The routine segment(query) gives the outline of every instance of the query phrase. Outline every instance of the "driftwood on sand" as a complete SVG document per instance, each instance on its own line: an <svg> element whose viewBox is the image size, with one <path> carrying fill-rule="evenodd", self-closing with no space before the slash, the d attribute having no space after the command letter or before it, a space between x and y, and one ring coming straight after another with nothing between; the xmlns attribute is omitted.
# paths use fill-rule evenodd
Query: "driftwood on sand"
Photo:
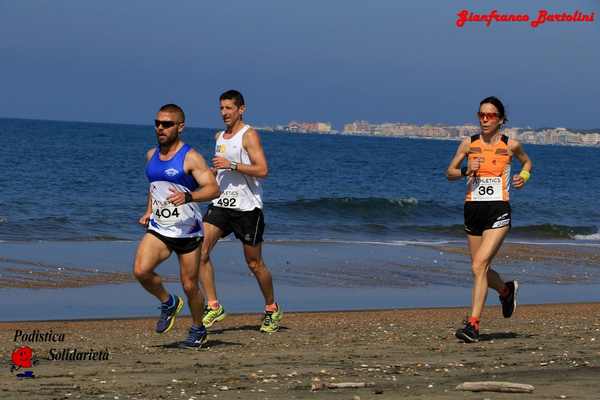
<svg viewBox="0 0 600 400"><path fill-rule="evenodd" d="M465 382L457 386L456 390L470 391L474 392L489 391L495 392L518 393L530 393L534 391L534 386L526 384L507 382L485 381L480 382Z"/></svg>
<svg viewBox="0 0 600 400"><path fill-rule="evenodd" d="M363 388L368 387L374 385L372 383L358 382L342 382L338 383L322 382L314 382L311 386L311 391L316 391L324 389L330 389L353 388Z"/></svg>

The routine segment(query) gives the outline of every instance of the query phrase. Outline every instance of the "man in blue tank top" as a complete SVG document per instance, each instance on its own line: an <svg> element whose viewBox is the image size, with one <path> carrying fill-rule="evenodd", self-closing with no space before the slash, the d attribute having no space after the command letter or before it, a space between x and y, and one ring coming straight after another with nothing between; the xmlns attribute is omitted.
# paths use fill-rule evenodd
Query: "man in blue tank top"
<svg viewBox="0 0 600 400"><path fill-rule="evenodd" d="M193 324L186 339L181 345L185 347L198 348L206 341L206 330L202 323L204 300L198 286L200 247L203 238L202 219L199 202L208 201L219 196L219 188L214 176L201 155L180 139L185 123L185 116L183 110L175 104L167 104L160 109L156 117L155 124L158 146L147 151L146 158L146 174L150 184L146 213L138 220L140 224L147 227L147 232L139 243L134 262L134 275L144 288L161 302L161 315L156 326L156 333L167 333L173 326L177 315L182 310L184 303L180 297L169 293L162 284L162 279L155 271L159 264L167 259L172 252L176 253L179 261L181 281L192 314Z"/></svg>

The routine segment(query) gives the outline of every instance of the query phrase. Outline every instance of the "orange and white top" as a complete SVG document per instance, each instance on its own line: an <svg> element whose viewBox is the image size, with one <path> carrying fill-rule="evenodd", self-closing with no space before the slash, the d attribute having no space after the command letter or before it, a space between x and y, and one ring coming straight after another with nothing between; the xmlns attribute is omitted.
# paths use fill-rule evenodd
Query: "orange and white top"
<svg viewBox="0 0 600 400"><path fill-rule="evenodd" d="M480 158L480 165L479 169L474 176L467 177L467 189L465 201L509 201L510 180L512 155L510 155L508 147L509 136L504 135L494 144L486 144L481 138L479 134L472 136L468 156L468 161L478 158Z"/></svg>

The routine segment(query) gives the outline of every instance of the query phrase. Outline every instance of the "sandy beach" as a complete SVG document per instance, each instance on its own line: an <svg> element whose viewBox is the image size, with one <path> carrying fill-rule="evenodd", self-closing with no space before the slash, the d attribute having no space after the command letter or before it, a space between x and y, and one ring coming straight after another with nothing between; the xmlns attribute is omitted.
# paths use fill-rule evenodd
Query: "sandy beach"
<svg viewBox="0 0 600 400"><path fill-rule="evenodd" d="M154 319L139 319L0 323L0 349L5 368L1 375L0 399L57 399L69 398L142 399L316 399L385 399L408 398L446 399L501 399L516 398L541 399L598 399L600 370L600 304L521 306L511 320L501 318L498 306L486 309L482 325L482 341L475 344L462 344L452 335L466 313L466 308L396 310L324 313L286 313L281 331L271 335L258 332L259 315L255 314L232 315L211 329L206 349L197 350L178 349L177 344L185 335L190 323L189 318L180 318L172 331L164 335L153 333ZM534 385L535 389L531 394L476 393L456 391L456 385L469 381L504 381ZM19 345L29 345L38 363L31 368L35 375L35 379L18 379L10 369L11 354ZM85 351L108 351L109 360L99 361L85 360L77 361L49 360L63 348ZM31 334L49 332L65 335L62 342L31 342L13 341L17 330ZM313 385L344 382L366 383L364 388L310 390Z"/></svg>

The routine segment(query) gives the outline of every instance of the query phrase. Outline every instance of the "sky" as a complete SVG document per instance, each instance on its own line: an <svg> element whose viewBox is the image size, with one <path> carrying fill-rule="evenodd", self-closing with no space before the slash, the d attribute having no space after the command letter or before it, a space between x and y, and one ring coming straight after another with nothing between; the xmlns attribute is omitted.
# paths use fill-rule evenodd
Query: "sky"
<svg viewBox="0 0 600 400"><path fill-rule="evenodd" d="M150 124L161 104L173 102L185 108L188 126L221 127L217 98L224 90L239 89L247 101L246 120L258 125L285 123L291 120L331 122L337 129L352 121L459 124L476 122L474 117L481 99L495 94L506 104L510 127L567 127L577 129L600 129L600 16L596 14L594 23L546 23L534 29L527 23L467 23L463 28L456 27L457 13L464 9L484 15L495 9L502 13L527 14L536 19L538 11L600 13L600 1L481 0L477 1L405 0L229 0L225 2L186 0L174 2L152 0L104 1L60 0L0 0L0 117L144 124Z"/></svg>

